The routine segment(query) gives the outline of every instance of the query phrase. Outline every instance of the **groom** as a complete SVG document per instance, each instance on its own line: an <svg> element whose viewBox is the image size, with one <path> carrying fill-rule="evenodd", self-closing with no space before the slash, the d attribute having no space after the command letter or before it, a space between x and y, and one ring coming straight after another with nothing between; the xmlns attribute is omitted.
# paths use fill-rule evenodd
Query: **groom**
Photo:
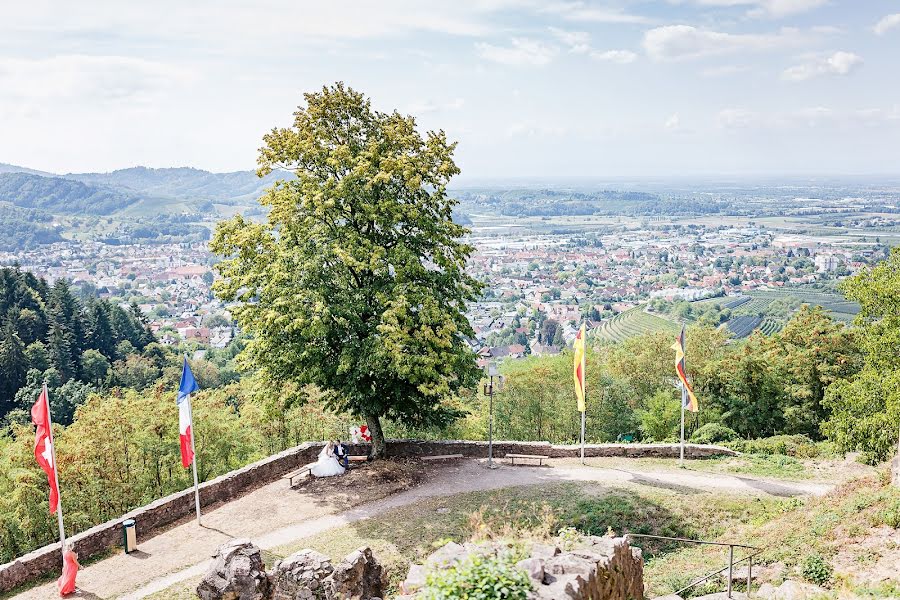
<svg viewBox="0 0 900 600"><path fill-rule="evenodd" d="M349 462L349 450L348 446L341 441L336 439L334 451L335 456L341 466L348 470L350 469Z"/></svg>

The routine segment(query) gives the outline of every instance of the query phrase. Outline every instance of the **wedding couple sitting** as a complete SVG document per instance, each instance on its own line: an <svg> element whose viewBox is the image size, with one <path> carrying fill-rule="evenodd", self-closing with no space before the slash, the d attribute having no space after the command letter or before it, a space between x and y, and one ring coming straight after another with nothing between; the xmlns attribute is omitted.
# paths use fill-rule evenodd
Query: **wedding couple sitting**
<svg viewBox="0 0 900 600"><path fill-rule="evenodd" d="M349 449L347 445L338 440L329 440L318 456L318 460L311 468L312 475L319 477L326 477L340 475L349 469Z"/></svg>

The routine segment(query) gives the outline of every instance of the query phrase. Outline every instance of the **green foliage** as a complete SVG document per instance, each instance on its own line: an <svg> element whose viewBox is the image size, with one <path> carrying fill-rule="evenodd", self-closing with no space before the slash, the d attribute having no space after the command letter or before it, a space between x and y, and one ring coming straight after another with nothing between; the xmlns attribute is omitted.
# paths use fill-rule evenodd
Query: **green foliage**
<svg viewBox="0 0 900 600"><path fill-rule="evenodd" d="M20 207L39 209L62 214L90 214L101 215L108 214L139 201L138 195L124 193L115 189L86 184L66 178L46 177L23 173L0 173L0 197Z"/></svg>
<svg viewBox="0 0 900 600"><path fill-rule="evenodd" d="M663 441L677 434L681 417L680 398L676 398L676 391L659 390L648 399L645 408L639 411L640 427L645 437L654 441Z"/></svg>
<svg viewBox="0 0 900 600"><path fill-rule="evenodd" d="M728 447L745 453L769 456L777 455L801 458L811 458L819 455L819 448L813 440L803 435L778 435L765 438L746 440L736 440L726 443Z"/></svg>
<svg viewBox="0 0 900 600"><path fill-rule="evenodd" d="M510 553L491 554L473 553L455 565L445 568L433 570L427 575L425 585L420 594L426 600L525 600L532 586L528 573L515 565L516 557Z"/></svg>
<svg viewBox="0 0 900 600"><path fill-rule="evenodd" d="M859 340L865 355L865 368L854 376L847 376L828 389L824 403L831 412L826 422L822 424L822 431L831 438L841 451L860 450L867 462L875 463L885 459L893 453L898 429L900 425L900 396L897 372L900 362L896 350L900 337L900 300L896 292L900 279L900 249L894 247L886 261L862 271L846 281L842 287L848 298L859 302L860 308L857 320L862 330Z"/></svg>
<svg viewBox="0 0 900 600"><path fill-rule="evenodd" d="M465 388L473 388L481 375L464 337L474 335L465 314L467 302L477 300L482 285L465 272L466 261L473 249L460 241L467 230L451 220L456 201L445 193L450 178L459 172L452 158L454 147L442 132L418 133L414 118L373 110L369 99L340 83L306 95L306 105L296 110L293 128L275 129L266 136L259 160L261 176L280 168L293 171L297 179L277 182L259 201L270 209L266 223L254 224L239 216L218 226L210 248L225 259L216 266L223 278L213 286L221 299L237 303L231 311L250 339L242 357L273 381L317 385L331 408L364 416L372 432L378 454L384 451L380 419L386 417L415 425L443 424L458 414L447 410L444 404Z"/></svg>
<svg viewBox="0 0 900 600"><path fill-rule="evenodd" d="M731 441L738 438L738 434L733 430L725 426L718 423L707 423L696 430L690 437L690 441L699 444L713 444Z"/></svg>
<svg viewBox="0 0 900 600"><path fill-rule="evenodd" d="M111 362L124 357L119 355L119 344L127 340L132 350L140 351L154 339L136 305L127 310L106 300L91 298L84 303L74 296L68 284L61 279L50 288L45 281L17 268L2 268L0 272L0 387L0 420L15 407L24 408L29 396L28 407L35 399L31 395L43 380L57 380L55 387L74 381L95 386L104 385ZM65 424L71 421L73 410L68 410L60 422ZM74 397L84 397L73 388ZM28 397L22 393L28 387Z"/></svg>
<svg viewBox="0 0 900 600"><path fill-rule="evenodd" d="M817 585L826 586L831 582L833 571L831 566L822 556L817 553L811 553L805 557L802 563L801 570L802 576L808 581Z"/></svg>
<svg viewBox="0 0 900 600"><path fill-rule="evenodd" d="M51 226L52 216L41 211L22 209L0 202L0 251L12 252L29 250L41 245L50 244L63 241L57 230Z"/></svg>

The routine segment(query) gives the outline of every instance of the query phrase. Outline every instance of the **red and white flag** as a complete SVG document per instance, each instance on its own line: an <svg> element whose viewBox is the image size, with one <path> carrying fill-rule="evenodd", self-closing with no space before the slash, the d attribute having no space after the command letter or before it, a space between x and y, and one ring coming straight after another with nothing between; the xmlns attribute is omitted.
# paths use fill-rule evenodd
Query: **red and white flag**
<svg viewBox="0 0 900 600"><path fill-rule="evenodd" d="M50 488L49 504L51 515L57 512L59 500L59 493L56 476L52 443L52 433L50 425L49 400L46 386L44 386L40 395L31 410L32 422L36 427L34 455L38 463L47 475Z"/></svg>

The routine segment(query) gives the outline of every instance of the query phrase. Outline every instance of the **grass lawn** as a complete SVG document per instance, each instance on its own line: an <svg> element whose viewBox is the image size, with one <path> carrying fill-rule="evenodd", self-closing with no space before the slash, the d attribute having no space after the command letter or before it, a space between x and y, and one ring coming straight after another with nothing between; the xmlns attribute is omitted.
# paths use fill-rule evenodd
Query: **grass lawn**
<svg viewBox="0 0 900 600"><path fill-rule="evenodd" d="M748 475L785 480L817 480L837 482L853 477L873 473L873 469L859 463L825 459L803 459L782 455L745 454L737 457L725 456L700 459L686 460L684 469L691 471L740 475ZM656 469L663 471L683 472L676 459L660 458L587 458L586 465L602 468L635 468L635 460L639 461L641 470ZM563 459L562 464L580 464L580 459Z"/></svg>

